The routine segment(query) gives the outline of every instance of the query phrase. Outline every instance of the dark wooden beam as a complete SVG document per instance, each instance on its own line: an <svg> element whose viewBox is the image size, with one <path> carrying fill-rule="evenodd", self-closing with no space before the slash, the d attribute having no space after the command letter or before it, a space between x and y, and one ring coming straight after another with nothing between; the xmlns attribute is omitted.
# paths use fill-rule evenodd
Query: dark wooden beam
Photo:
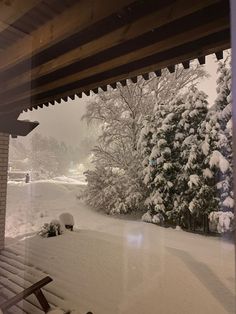
<svg viewBox="0 0 236 314"><path fill-rule="evenodd" d="M229 22L227 16L213 21L206 24L196 25L195 19L193 23L194 27L184 31L182 30L187 27L184 23L184 28L178 28L177 32L172 37L173 25L169 25L168 28L171 35L166 37L167 31L166 32L162 29L159 29L155 32L149 33L145 36L124 44L121 49L126 52L127 47L137 48L143 45L143 41L150 42L153 40L158 41L143 48L132 51L122 55L122 51L117 48L112 51L108 51L100 56L96 55L92 58L82 61L77 65L75 65L72 71L77 73L58 79L51 75L35 82L32 82L32 88L36 88L30 91L28 89L28 83L26 86L27 91L23 93L24 89L21 85L17 90L11 89L0 94L1 104L0 102L0 107L7 101L9 102L14 99L17 100L21 98L29 97L36 94L40 91L45 92L55 88L75 82L90 76L94 75L121 65L127 64L131 60L138 60L163 51L168 50L182 44L195 41L208 36L215 32L227 28ZM121 55L115 58L99 64L103 59L108 59L120 53ZM44 85L43 87L37 88L36 87L38 84L47 82L48 80L53 82ZM18 91L19 97L17 94Z"/></svg>
<svg viewBox="0 0 236 314"><path fill-rule="evenodd" d="M21 136L25 136L29 134L32 130L36 128L39 124L38 122L32 122L24 120L18 120L10 117L0 116L0 132L7 133L12 135Z"/></svg>
<svg viewBox="0 0 236 314"><path fill-rule="evenodd" d="M7 28L25 14L29 11L35 6L43 0L21 0L19 1L1 1L0 4L0 32L1 32Z"/></svg>
<svg viewBox="0 0 236 314"><path fill-rule="evenodd" d="M219 51L215 53L217 60L222 60L223 58L223 51Z"/></svg>
<svg viewBox="0 0 236 314"><path fill-rule="evenodd" d="M21 61L37 54L55 45L66 38L72 37L73 35L99 21L111 15L116 12L119 12L122 8L131 4L134 0L121 0L117 1L103 0L96 1L88 0L80 0L73 6L66 10L61 14L57 16L49 22L37 29L31 34L31 38L24 38L10 47L4 52L0 54L0 70L8 67ZM79 13L80 18L77 17ZM51 57L48 55L47 59Z"/></svg>
<svg viewBox="0 0 236 314"><path fill-rule="evenodd" d="M108 85L110 85L112 89L116 89L117 88L116 83L115 81L115 83L111 83Z"/></svg>
<svg viewBox="0 0 236 314"><path fill-rule="evenodd" d="M7 85L12 87L18 86L30 80L34 80L53 72L57 78L60 74L55 72L61 69L70 66L75 69L75 62L78 62L100 52L115 46L122 42L130 40L157 28L170 23L204 8L209 8L211 5L216 3L218 12L222 11L218 6L219 1L215 0L190 0L187 2L183 0L174 1L166 0L167 1L155 2L158 3L166 3L162 7L157 5L156 10L134 21L127 28L127 25L122 25L116 30L104 35L100 34L99 38L90 41L89 33L85 37L89 42L82 44L82 40L72 41L80 43L79 47L74 47L74 49L69 49L69 45L62 44L52 53L44 51L44 56L50 57L53 59L48 61L44 60L44 63L32 69L31 73L24 73L27 69L22 62L16 66L7 71L2 71L4 78L3 82L0 87L0 90L5 89ZM3 58L5 53L9 56L10 52L4 52L4 54L0 54L0 78L1 76L1 64L3 70L7 62ZM65 51L60 55L57 54L67 47L69 51ZM19 48L15 47L15 52L19 55ZM172 29L179 29L174 24ZM32 60L32 66L35 66L35 62ZM40 57L37 57L37 64L39 62ZM12 56L11 61L17 59ZM191 19L197 21L198 17ZM78 23L77 14L76 16L77 21ZM62 23L59 19L60 25Z"/></svg>
<svg viewBox="0 0 236 314"><path fill-rule="evenodd" d="M75 94L71 95L68 97L72 100L76 99L75 98L75 95L73 95Z"/></svg>
<svg viewBox="0 0 236 314"><path fill-rule="evenodd" d="M82 98L82 92L78 93L76 93L76 94L78 98Z"/></svg>
<svg viewBox="0 0 236 314"><path fill-rule="evenodd" d="M67 97L62 97L62 100L66 102L68 101L68 97L66 96Z"/></svg>
<svg viewBox="0 0 236 314"><path fill-rule="evenodd" d="M96 95L98 92L98 88L96 88L92 90Z"/></svg>
<svg viewBox="0 0 236 314"><path fill-rule="evenodd" d="M172 65L167 67L169 72L172 73L176 72L175 71L175 65Z"/></svg>
<svg viewBox="0 0 236 314"><path fill-rule="evenodd" d="M213 53L217 50L229 49L229 43L228 39L229 35L229 30L218 33L196 41L190 44L185 44L175 48L145 58L141 60L131 62L127 65L121 66L113 69L68 85L64 85L63 89L59 88L46 93L40 94L31 98L32 103L35 104L46 101L56 95L61 97L72 91L76 92L91 89L111 83L111 81L120 81L128 77L136 75L136 76L146 72L152 72L154 69L163 68L168 64L177 64L189 60ZM12 110L17 106L26 106L23 100L16 103L9 104L3 109L8 110Z"/></svg>
<svg viewBox="0 0 236 314"><path fill-rule="evenodd" d="M133 83L137 83L137 76L133 76L135 77L131 77L130 79L132 82Z"/></svg>
<svg viewBox="0 0 236 314"><path fill-rule="evenodd" d="M90 96L90 90L86 90L82 92L87 96Z"/></svg>
<svg viewBox="0 0 236 314"><path fill-rule="evenodd" d="M126 78L125 80L121 80L120 83L123 87L127 85L127 83Z"/></svg>
<svg viewBox="0 0 236 314"><path fill-rule="evenodd" d="M107 85L104 85L99 87L105 92L107 91Z"/></svg>
<svg viewBox="0 0 236 314"><path fill-rule="evenodd" d="M202 56L198 58L198 61L200 65L204 65L206 61L205 58L205 56Z"/></svg>
<svg viewBox="0 0 236 314"><path fill-rule="evenodd" d="M182 64L184 68L185 69L189 69L190 65L190 60L186 60L188 61L182 62Z"/></svg>
<svg viewBox="0 0 236 314"><path fill-rule="evenodd" d="M162 72L161 69L157 69L159 70L155 70L154 72L158 78L159 77L160 77Z"/></svg>
<svg viewBox="0 0 236 314"><path fill-rule="evenodd" d="M149 73L144 73L146 74L142 74L143 79L145 80L149 80Z"/></svg>

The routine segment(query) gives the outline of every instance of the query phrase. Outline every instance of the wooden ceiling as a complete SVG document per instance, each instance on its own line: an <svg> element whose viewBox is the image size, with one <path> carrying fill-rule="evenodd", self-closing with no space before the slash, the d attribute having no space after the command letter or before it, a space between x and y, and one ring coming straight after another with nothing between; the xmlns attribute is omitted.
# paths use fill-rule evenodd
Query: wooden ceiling
<svg viewBox="0 0 236 314"><path fill-rule="evenodd" d="M99 87L105 90L108 84L115 88L118 81L124 85L128 78L135 80L138 75L143 75L148 78L147 73L154 71L159 75L162 68L168 67L170 71L174 71L175 64L182 63L187 69L190 60L198 58L200 63L204 63L205 56L212 53L216 53L217 57L221 59L223 50L230 48L230 33L229 0L90 0L1 0L0 8L0 117L12 113L16 114L26 110L60 102L69 98L74 99L75 95L81 97L82 93L89 94L91 89L96 93Z"/></svg>

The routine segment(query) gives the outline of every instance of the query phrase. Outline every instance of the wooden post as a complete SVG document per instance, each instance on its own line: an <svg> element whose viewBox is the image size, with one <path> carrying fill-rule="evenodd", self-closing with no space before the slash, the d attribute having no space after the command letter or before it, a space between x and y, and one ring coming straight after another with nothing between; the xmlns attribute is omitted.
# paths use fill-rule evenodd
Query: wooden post
<svg viewBox="0 0 236 314"><path fill-rule="evenodd" d="M8 134L0 133L0 249L4 248L5 230L6 209L7 188L8 167L8 162L9 142L9 136Z"/></svg>

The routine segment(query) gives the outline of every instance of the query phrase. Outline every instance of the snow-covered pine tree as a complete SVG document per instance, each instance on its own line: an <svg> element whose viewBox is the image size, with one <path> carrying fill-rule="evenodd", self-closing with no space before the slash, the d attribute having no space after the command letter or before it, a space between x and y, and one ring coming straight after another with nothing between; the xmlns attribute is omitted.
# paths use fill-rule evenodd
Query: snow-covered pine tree
<svg viewBox="0 0 236 314"><path fill-rule="evenodd" d="M146 201L150 214L154 223L159 223L163 221L174 220L178 218L174 209L178 198L178 189L177 180L182 167L180 156L180 142L182 139L179 122L184 109L182 98L163 104L161 104L156 112L155 117L150 121L146 125L142 131L140 142L140 148L144 157L144 181L151 193Z"/></svg>
<svg viewBox="0 0 236 314"><path fill-rule="evenodd" d="M218 72L219 76L217 80L217 98L213 107L211 108L206 126L207 133L206 142L210 147L210 151L207 158L210 170L213 174L215 179L215 184L212 188L212 191L214 191L215 207L211 207L209 211L233 212L234 201L233 200L233 164L232 157L233 159L232 142L232 120L231 87L231 77L230 62L227 58L225 61L219 63Z"/></svg>
<svg viewBox="0 0 236 314"><path fill-rule="evenodd" d="M185 109L179 123L182 127L183 132L182 134L184 138L181 145L181 151L180 156L183 167L181 172L178 177L179 197L179 202L175 208L182 212L182 224L190 229L195 229L195 223L202 224L202 218L205 213L205 211L208 207L209 192L208 185L203 179L203 170L205 167L205 156L202 148L205 138L204 124L208 113L208 108L207 95L195 88L191 88L184 98L184 105ZM203 148L206 150L209 148L205 147Z"/></svg>

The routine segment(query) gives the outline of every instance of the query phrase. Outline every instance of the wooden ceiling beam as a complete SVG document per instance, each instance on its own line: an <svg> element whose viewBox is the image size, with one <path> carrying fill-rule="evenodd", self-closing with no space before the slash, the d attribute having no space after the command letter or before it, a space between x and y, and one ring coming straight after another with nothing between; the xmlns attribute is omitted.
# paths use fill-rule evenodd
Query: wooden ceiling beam
<svg viewBox="0 0 236 314"><path fill-rule="evenodd" d="M86 90L90 90L100 86L108 85L108 84L124 80L128 77L138 76L143 73L156 71L154 69L161 69L165 67L169 64L176 64L181 63L187 60L191 60L206 55L214 53L217 51L224 50L229 48L229 30L215 34L188 44L182 45L173 49L155 54L157 55L150 56L141 60L134 61L127 65L117 67L90 77L72 84L66 85L62 88L60 88L36 95L31 98L32 105L36 105L39 103L47 102L54 98L66 96L67 94L80 93ZM0 107L0 111L5 112L13 111L17 107L23 110L26 107L25 98L16 102L6 104L5 107Z"/></svg>
<svg viewBox="0 0 236 314"><path fill-rule="evenodd" d="M185 44L213 35L215 31L221 31L229 27L227 18L223 17L207 24L205 24L189 29L174 36L166 37L164 35L165 40L159 40L159 36L154 36L158 42L138 50L136 50L126 54L99 64L98 65L89 67L88 63L85 63L85 70L76 69L76 73L51 82L33 89L33 82L31 91L28 85L26 87L25 93L23 87L20 87L19 92L10 89L9 92L5 91L0 94L1 103L0 104L0 108L7 103L15 101L36 95L36 94L45 92L68 85L86 78L103 72L122 65L128 64L131 60L136 61L167 50L173 49L181 44ZM82 67L82 61L80 65Z"/></svg>
<svg viewBox="0 0 236 314"><path fill-rule="evenodd" d="M9 117L4 116L0 116L0 132L6 133L17 136L25 136L27 135L34 129L39 125L39 122L31 122L27 120L19 120Z"/></svg>
<svg viewBox="0 0 236 314"><path fill-rule="evenodd" d="M31 38L24 38L10 47L0 54L0 71L9 67L27 58L29 58L45 50L63 40L101 20L114 13L119 12L122 8L131 4L135 0L121 0L117 1L103 0L96 1L90 0L80 0L74 5L42 26L31 33Z"/></svg>
<svg viewBox="0 0 236 314"><path fill-rule="evenodd" d="M182 64L184 68L185 69L189 69L190 67L190 60L189 60L182 62Z"/></svg>
<svg viewBox="0 0 236 314"><path fill-rule="evenodd" d="M202 56L198 58L198 61L200 65L204 65L206 62L205 56Z"/></svg>
<svg viewBox="0 0 236 314"><path fill-rule="evenodd" d="M7 28L35 6L43 0L21 0L19 1L1 1L0 4L0 32L1 32Z"/></svg>
<svg viewBox="0 0 236 314"><path fill-rule="evenodd" d="M156 77L161 77L162 71L161 69L157 69L159 70L155 70L154 72L156 75Z"/></svg>
<svg viewBox="0 0 236 314"><path fill-rule="evenodd" d="M169 73L171 73L171 74L175 72L175 65L169 65L171 66L167 66Z"/></svg>
<svg viewBox="0 0 236 314"><path fill-rule="evenodd" d="M142 74L143 79L145 80L149 80L149 73L146 73Z"/></svg>
<svg viewBox="0 0 236 314"><path fill-rule="evenodd" d="M223 51L218 51L220 52L216 52L215 54L218 61L223 59Z"/></svg>
<svg viewBox="0 0 236 314"><path fill-rule="evenodd" d="M5 90L10 87L12 88L27 82L29 80L35 80L43 77L51 73L55 73L58 78L60 74L55 72L60 72L62 68L70 69L69 68L71 64L71 68L76 62L80 62L85 59L125 42L142 35L152 30L172 22L206 7L208 7L212 4L217 3L220 1L204 0L191 0L187 1L179 0L167 5L163 8L138 19L127 26L125 25L116 30L101 37L79 46L78 48L71 50L35 68L31 69L24 67L19 68L19 70L11 70L11 72L0 72L0 77L3 76L3 81L0 87L0 91ZM1 63L1 53L0 55L0 65ZM8 77L10 74L10 80Z"/></svg>

